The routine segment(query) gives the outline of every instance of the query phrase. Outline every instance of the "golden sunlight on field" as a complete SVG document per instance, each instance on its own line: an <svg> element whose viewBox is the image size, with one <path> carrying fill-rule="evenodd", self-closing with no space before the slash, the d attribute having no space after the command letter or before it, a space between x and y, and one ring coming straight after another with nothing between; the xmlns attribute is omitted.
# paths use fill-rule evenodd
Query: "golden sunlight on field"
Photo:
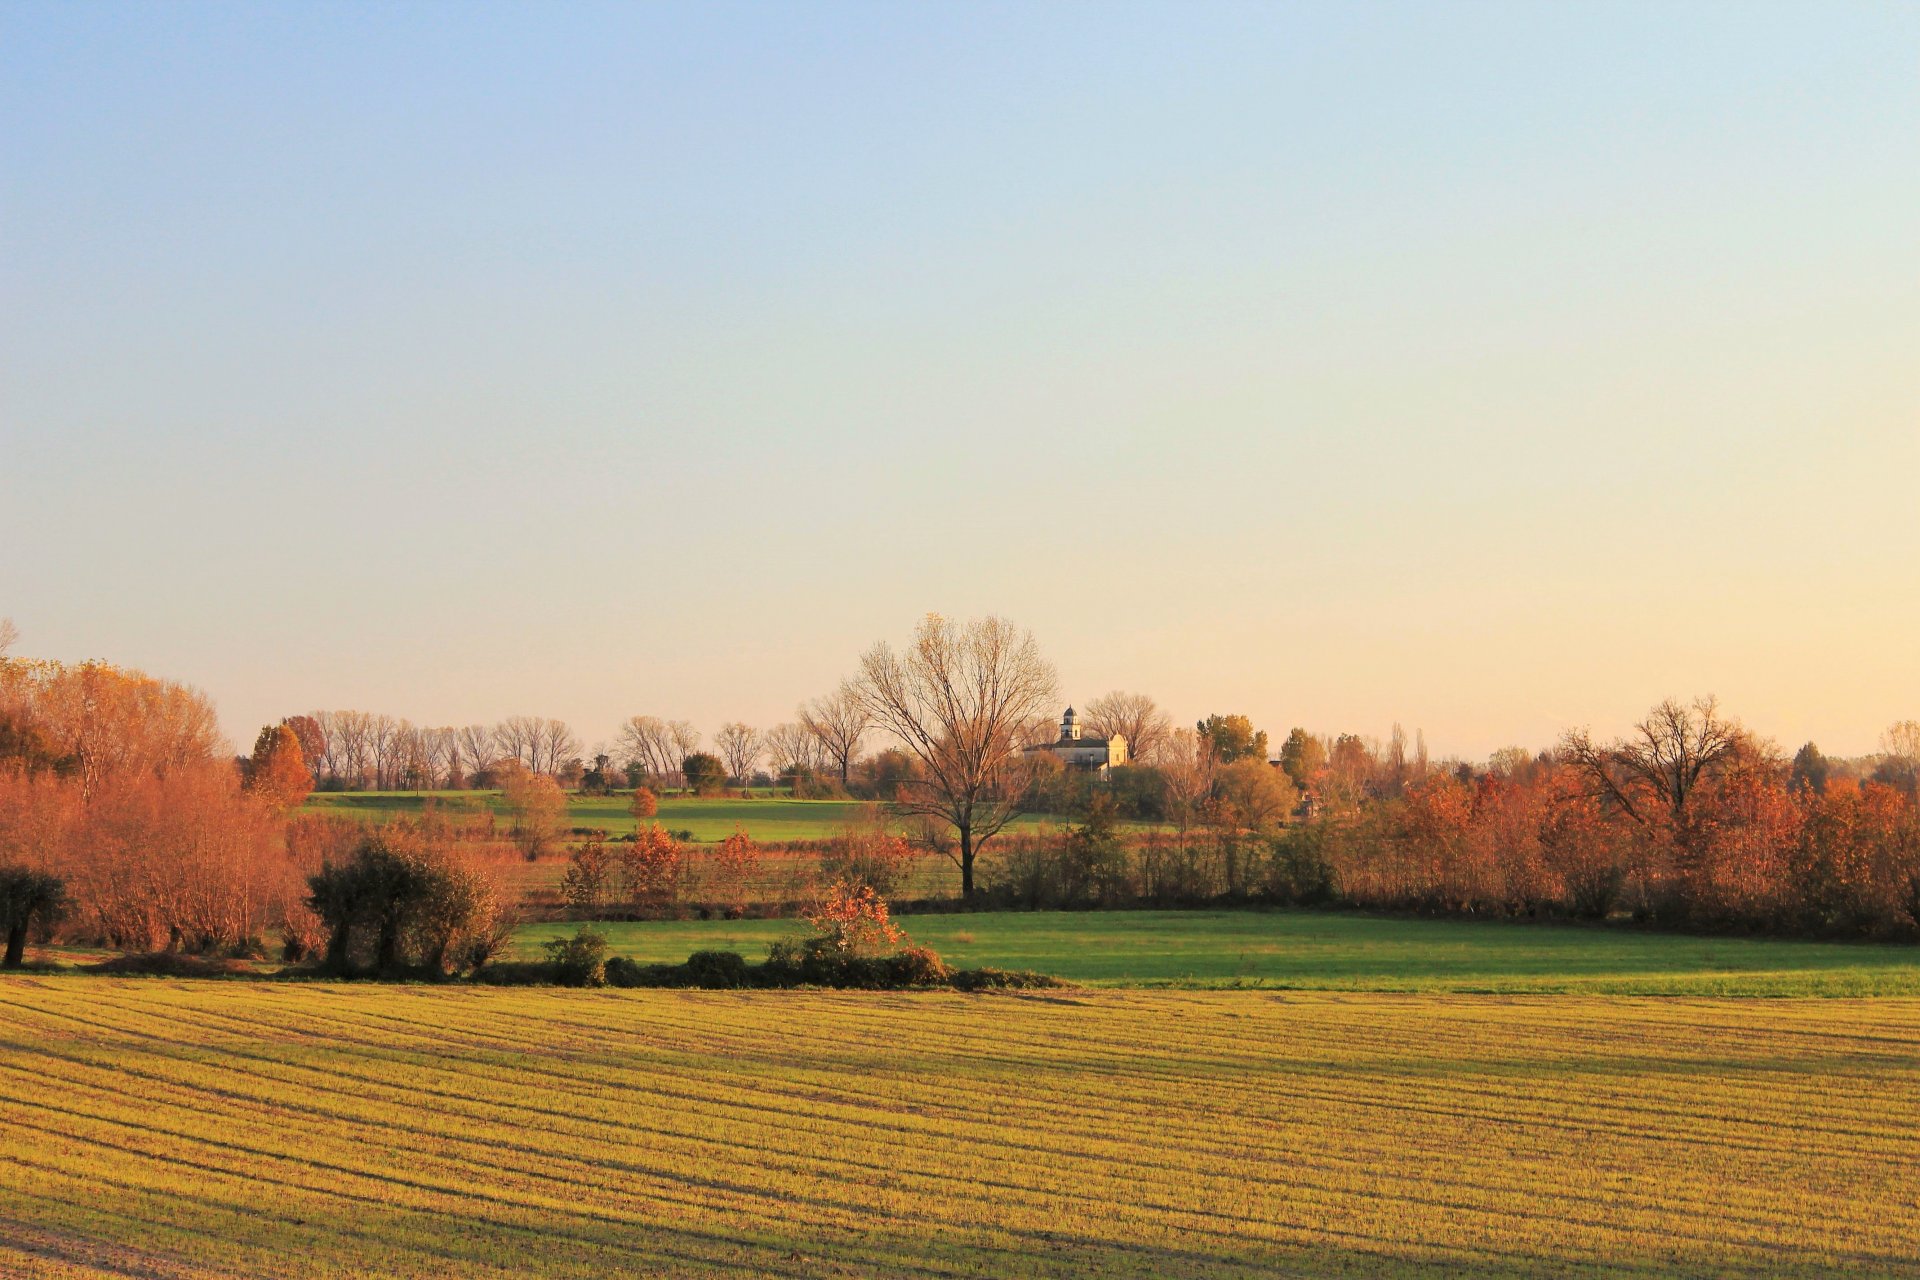
<svg viewBox="0 0 1920 1280"><path fill-rule="evenodd" d="M507 990L20 978L1 984L0 1273L16 1276L1138 1275L1920 1275L1920 1001L1744 1001L1099 991L1016 997Z"/></svg>

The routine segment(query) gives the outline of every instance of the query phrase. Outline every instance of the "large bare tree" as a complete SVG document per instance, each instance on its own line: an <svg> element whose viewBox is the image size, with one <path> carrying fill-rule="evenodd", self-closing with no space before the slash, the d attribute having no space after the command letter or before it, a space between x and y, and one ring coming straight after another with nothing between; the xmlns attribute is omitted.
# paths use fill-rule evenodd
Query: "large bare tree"
<svg viewBox="0 0 1920 1280"><path fill-rule="evenodd" d="M744 788L751 784L753 772L761 754L761 738L757 731L741 722L729 722L721 727L715 739L716 748L727 766L730 775Z"/></svg>
<svg viewBox="0 0 1920 1280"><path fill-rule="evenodd" d="M903 810L951 825L959 848L951 855L961 871L963 899L973 897L975 861L981 847L1018 813L1023 787L1021 730L1057 700L1057 678L1053 667L1042 658L1032 635L997 616L963 624L929 614L903 652L881 642L863 657L854 690L878 726L894 735L921 766L922 776L901 783L897 803Z"/></svg>
<svg viewBox="0 0 1920 1280"><path fill-rule="evenodd" d="M637 715L629 718L620 728L618 738L620 749L630 761L636 764L654 786L660 786L677 767L672 734L665 722L657 717L646 715Z"/></svg>
<svg viewBox="0 0 1920 1280"><path fill-rule="evenodd" d="M1171 720L1149 695L1119 691L1113 691L1094 700L1083 709L1082 723L1094 736L1104 738L1123 737L1128 745L1130 761L1154 764L1171 731Z"/></svg>
<svg viewBox="0 0 1920 1280"><path fill-rule="evenodd" d="M851 764L858 756L864 738L872 726L873 716L857 691L850 682L843 684L833 693L816 698L799 709L800 723L817 741L838 772L843 790L849 784Z"/></svg>
<svg viewBox="0 0 1920 1280"><path fill-rule="evenodd" d="M1690 801L1699 787L1722 771L1752 740L1739 722L1720 715L1716 699L1706 696L1686 705L1672 698L1658 705L1627 737L1607 746L1597 745L1585 728L1568 733L1562 741L1561 756L1585 772L1597 792L1634 821L1646 825L1665 818L1684 834Z"/></svg>
<svg viewBox="0 0 1920 1280"><path fill-rule="evenodd" d="M764 738L770 766L777 776L791 768L802 774L809 774L817 770L822 752L821 743L802 724L795 722L784 722L767 731Z"/></svg>

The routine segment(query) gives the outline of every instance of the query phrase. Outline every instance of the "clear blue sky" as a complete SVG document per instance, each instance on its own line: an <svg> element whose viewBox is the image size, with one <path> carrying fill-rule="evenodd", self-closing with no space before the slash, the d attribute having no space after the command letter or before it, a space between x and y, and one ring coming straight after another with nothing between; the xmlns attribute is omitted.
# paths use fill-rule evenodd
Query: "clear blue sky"
<svg viewBox="0 0 1920 1280"><path fill-rule="evenodd" d="M206 686L236 739L289 711L354 705L446 724L526 712L566 716L591 741L630 713L771 724L926 611L1005 614L1034 629L1076 701L1118 686L1153 692L1181 718L1243 710L1272 731L1425 729L1437 752L1544 744L1570 723L1612 731L1663 695L1713 691L1764 733L1855 753L1920 699L1920 5L1009 5L9 4L0 16L0 600L34 655L106 657Z"/></svg>

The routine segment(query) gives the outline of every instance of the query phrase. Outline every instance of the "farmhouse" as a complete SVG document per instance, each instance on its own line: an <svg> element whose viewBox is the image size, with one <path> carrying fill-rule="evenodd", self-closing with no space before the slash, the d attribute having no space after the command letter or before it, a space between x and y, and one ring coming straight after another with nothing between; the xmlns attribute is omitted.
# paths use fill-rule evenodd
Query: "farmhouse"
<svg viewBox="0 0 1920 1280"><path fill-rule="evenodd" d="M1128 745L1125 737L1117 734L1108 738L1084 737L1076 712L1069 706L1062 717L1059 737L1055 742L1028 747L1028 754L1049 752L1069 767L1099 771L1103 776L1111 766L1124 765L1128 759Z"/></svg>

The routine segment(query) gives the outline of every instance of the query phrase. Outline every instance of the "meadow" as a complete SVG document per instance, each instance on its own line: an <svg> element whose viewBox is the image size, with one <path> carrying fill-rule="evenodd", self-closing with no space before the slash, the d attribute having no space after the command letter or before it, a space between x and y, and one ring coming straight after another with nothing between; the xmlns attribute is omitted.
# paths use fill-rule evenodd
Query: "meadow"
<svg viewBox="0 0 1920 1280"><path fill-rule="evenodd" d="M1396 918L1347 913L1279 910L918 913L896 918L915 941L930 946L956 966L1034 969L1087 985L1407 992L1769 996L1920 996L1920 950L1912 946L1682 935L1614 927ZM761 960L770 941L805 930L802 921L750 920L596 922L614 952L645 962L678 962L694 950L727 949ZM577 924L523 925L512 941L516 958L537 959L541 942L572 934Z"/></svg>
<svg viewBox="0 0 1920 1280"><path fill-rule="evenodd" d="M0 1275L75 1277L1140 1276L1362 1275L1403 1277L1920 1275L1920 1000L1825 1001L1087 990L1029 996L634 992L18 977L1 980Z"/></svg>
<svg viewBox="0 0 1920 1280"><path fill-rule="evenodd" d="M690 831L695 842L718 842L742 827L759 842L826 839L861 813L863 802L847 800L800 800L763 791L749 797L660 796L658 815L646 821L674 830ZM307 798L306 811L377 821L419 814L428 802L453 810L489 810L504 821L508 815L498 791L454 791L446 792L321 792ZM631 793L597 796L568 793L568 813L571 826L598 829L615 836L633 833L638 823L629 811Z"/></svg>

